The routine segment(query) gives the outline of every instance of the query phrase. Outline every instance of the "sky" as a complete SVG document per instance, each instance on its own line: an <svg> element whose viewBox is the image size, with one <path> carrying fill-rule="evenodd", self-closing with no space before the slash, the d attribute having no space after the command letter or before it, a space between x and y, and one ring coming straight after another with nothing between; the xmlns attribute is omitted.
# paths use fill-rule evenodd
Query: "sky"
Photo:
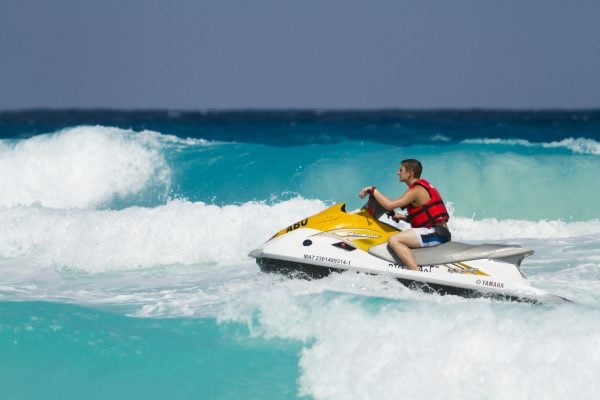
<svg viewBox="0 0 600 400"><path fill-rule="evenodd" d="M401 108L406 109L463 108L540 109L553 108L600 108L600 1L596 0L451 0L362 0L180 0L164 1L142 0L2 0L0 7L0 110L39 108L195 109L358 109Z"/></svg>

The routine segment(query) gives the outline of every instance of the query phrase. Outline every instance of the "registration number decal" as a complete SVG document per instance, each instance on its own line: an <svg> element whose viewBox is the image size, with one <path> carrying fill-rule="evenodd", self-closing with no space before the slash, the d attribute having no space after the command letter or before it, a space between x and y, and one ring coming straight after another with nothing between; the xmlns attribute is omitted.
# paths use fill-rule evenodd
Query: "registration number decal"
<svg viewBox="0 0 600 400"><path fill-rule="evenodd" d="M349 260L332 257L316 255L308 254L304 254L304 259L307 260L332 264L349 266L351 265L351 261Z"/></svg>

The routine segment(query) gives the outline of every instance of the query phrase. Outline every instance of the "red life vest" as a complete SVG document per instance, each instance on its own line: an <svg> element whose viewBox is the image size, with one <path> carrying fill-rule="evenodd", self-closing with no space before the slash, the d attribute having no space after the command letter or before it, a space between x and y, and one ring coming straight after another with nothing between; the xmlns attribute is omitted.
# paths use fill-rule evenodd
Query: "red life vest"
<svg viewBox="0 0 600 400"><path fill-rule="evenodd" d="M428 228L434 225L446 223L449 219L449 215L442 199L437 189L424 179L420 179L408 187L412 188L419 185L425 188L429 194L430 200L422 206L416 207L409 204L406 208L412 228L424 227Z"/></svg>

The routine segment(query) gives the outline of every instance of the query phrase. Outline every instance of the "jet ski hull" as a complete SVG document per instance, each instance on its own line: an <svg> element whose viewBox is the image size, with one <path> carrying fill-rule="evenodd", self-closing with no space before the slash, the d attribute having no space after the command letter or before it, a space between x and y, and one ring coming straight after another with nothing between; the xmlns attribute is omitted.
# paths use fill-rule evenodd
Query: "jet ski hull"
<svg viewBox="0 0 600 400"><path fill-rule="evenodd" d="M436 293L440 295L454 295L469 298L492 298L497 300L514 301L532 303L559 303L569 300L562 297L547 293L531 294L527 295L523 293L518 295L499 292L492 292L479 289L472 289L445 284L428 282L426 279L418 280L392 276L395 279L401 283L409 289L422 291L426 293ZM334 273L342 273L349 270L330 267L319 266L295 261L287 261L269 258L257 258L256 261L262 272L280 274L291 278L310 279L320 279L328 276Z"/></svg>

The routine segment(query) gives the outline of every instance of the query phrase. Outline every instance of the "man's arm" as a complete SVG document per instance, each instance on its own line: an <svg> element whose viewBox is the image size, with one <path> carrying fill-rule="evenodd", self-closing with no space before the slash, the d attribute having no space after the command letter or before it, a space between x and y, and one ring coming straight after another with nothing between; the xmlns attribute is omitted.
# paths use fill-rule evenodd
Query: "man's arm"
<svg viewBox="0 0 600 400"><path fill-rule="evenodd" d="M372 194L379 203L387 210L392 210L398 208L404 208L415 200L416 196L416 192L414 188L410 188L401 196L395 199L390 199L386 196L379 190L375 189ZM365 196L372 187L368 187L360 191L359 195L361 198Z"/></svg>

